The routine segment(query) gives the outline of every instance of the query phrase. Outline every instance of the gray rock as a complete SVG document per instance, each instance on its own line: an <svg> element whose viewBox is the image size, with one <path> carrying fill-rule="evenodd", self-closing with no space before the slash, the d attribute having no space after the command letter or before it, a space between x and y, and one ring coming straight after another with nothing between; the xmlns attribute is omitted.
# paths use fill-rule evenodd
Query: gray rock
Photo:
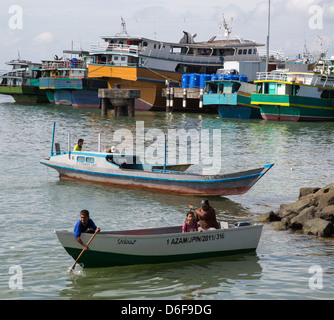
<svg viewBox="0 0 334 320"><path fill-rule="evenodd" d="M306 188L300 188L299 199L300 199L305 196L312 194L314 194L319 190L321 189L319 188L310 187Z"/></svg>
<svg viewBox="0 0 334 320"><path fill-rule="evenodd" d="M334 223L334 205L329 205L322 209L317 215L320 218L331 222Z"/></svg>
<svg viewBox="0 0 334 320"><path fill-rule="evenodd" d="M331 222L324 220L320 218L313 218L315 219L308 220L305 222L302 229L304 234L314 235L322 237L330 237L332 234L334 230L333 229L333 225Z"/></svg>
<svg viewBox="0 0 334 320"><path fill-rule="evenodd" d="M294 230L301 230L303 227L304 223L308 220L313 219L315 216L315 207L313 206L309 207L307 207L304 209L297 215L291 219L291 223L290 227Z"/></svg>

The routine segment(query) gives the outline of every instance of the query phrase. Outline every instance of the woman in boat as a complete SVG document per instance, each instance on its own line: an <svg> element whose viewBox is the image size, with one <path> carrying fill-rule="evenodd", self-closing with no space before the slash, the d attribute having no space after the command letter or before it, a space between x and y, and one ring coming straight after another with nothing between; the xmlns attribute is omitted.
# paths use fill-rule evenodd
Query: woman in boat
<svg viewBox="0 0 334 320"><path fill-rule="evenodd" d="M194 218L194 213L191 211L190 210L187 214L186 219L182 227L182 233L191 232L199 231L198 230L198 225Z"/></svg>
<svg viewBox="0 0 334 320"><path fill-rule="evenodd" d="M195 221L199 221L200 225L201 226L197 229L200 231L216 229L220 229L220 224L217 222L216 217L215 209L214 208L210 206L209 201L206 199L202 199L200 208L196 209L192 205L188 205L190 210L195 210Z"/></svg>
<svg viewBox="0 0 334 320"><path fill-rule="evenodd" d="M89 216L89 211L87 210L82 210L80 213L80 219L76 224L74 228L74 235L76 240L83 246L84 250L89 250L89 247L85 244L83 242L80 237L82 233L94 233L97 229L98 231L96 232L100 232L100 228L97 227L93 221Z"/></svg>

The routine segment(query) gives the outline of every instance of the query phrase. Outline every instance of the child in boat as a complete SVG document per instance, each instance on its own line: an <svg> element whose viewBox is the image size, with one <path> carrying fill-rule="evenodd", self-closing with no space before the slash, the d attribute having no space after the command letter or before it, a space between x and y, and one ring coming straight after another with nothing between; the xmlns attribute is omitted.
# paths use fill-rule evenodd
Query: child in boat
<svg viewBox="0 0 334 320"><path fill-rule="evenodd" d="M182 227L182 233L191 232L199 231L198 230L198 225L194 218L194 214L192 211L188 211L190 212L187 212L185 221Z"/></svg>

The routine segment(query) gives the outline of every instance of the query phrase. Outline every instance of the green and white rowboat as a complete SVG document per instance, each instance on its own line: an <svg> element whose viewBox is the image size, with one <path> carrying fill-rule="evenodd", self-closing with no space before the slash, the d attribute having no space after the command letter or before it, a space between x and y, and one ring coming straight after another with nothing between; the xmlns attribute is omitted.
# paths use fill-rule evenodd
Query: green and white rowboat
<svg viewBox="0 0 334 320"><path fill-rule="evenodd" d="M256 251L261 234L263 225L229 226L225 223L221 229L209 230L202 232L198 232L182 233L181 226L132 230L99 232L89 246L90 250L83 253L78 262L86 268L105 267L121 265L162 263L214 257L250 252ZM69 231L55 231L60 242L67 252L75 260L79 255L82 250L82 246L78 243L74 237L74 233ZM86 244L92 235L87 233L80 236L83 241Z"/></svg>

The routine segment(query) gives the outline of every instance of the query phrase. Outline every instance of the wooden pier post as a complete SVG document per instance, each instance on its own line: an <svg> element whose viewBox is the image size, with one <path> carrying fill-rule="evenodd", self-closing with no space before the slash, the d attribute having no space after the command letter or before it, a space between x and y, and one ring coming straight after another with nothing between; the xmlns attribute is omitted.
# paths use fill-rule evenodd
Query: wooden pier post
<svg viewBox="0 0 334 320"><path fill-rule="evenodd" d="M203 99L204 89L201 88L200 91L199 106L200 109L204 108L203 107Z"/></svg>
<svg viewBox="0 0 334 320"><path fill-rule="evenodd" d="M183 98L182 107L185 108L186 108L187 102L187 90L185 87L183 90Z"/></svg>
<svg viewBox="0 0 334 320"><path fill-rule="evenodd" d="M167 87L166 90L166 112L171 112L172 110L172 92L171 87Z"/></svg>

